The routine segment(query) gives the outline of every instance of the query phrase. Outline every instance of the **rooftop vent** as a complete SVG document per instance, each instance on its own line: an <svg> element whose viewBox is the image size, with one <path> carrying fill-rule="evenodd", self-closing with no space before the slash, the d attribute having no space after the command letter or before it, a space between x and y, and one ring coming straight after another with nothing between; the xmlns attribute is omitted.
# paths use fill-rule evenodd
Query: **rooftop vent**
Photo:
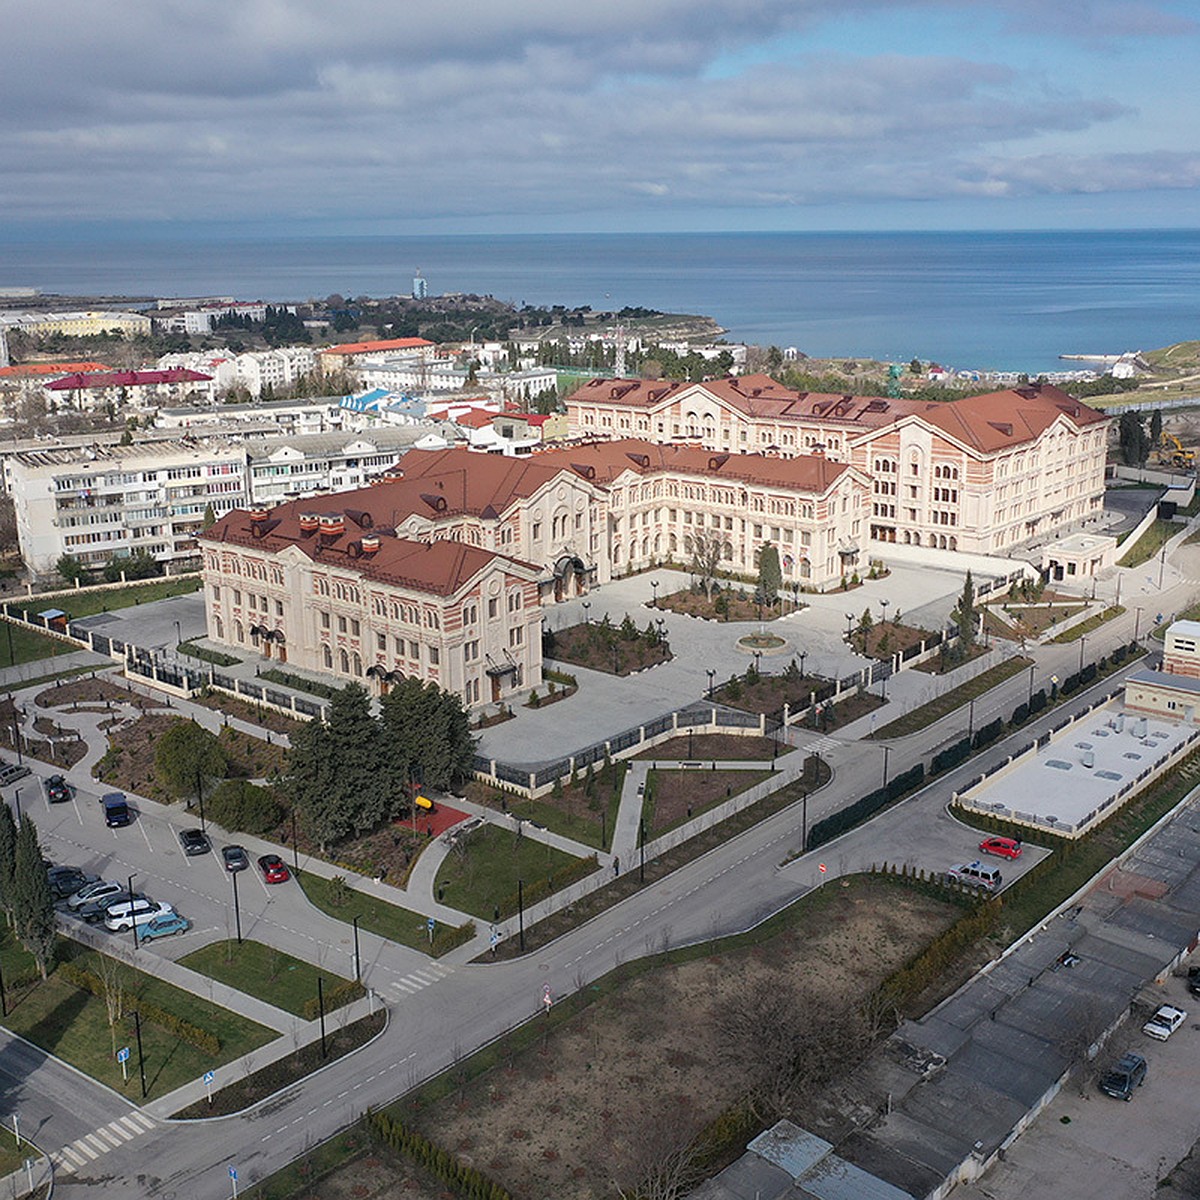
<svg viewBox="0 0 1200 1200"><path fill-rule="evenodd" d="M316 533L320 527L321 523L320 515L316 513L302 513L299 517L299 526L302 536L310 536Z"/></svg>
<svg viewBox="0 0 1200 1200"><path fill-rule="evenodd" d="M351 509L345 510L345 516L350 520L357 524L360 528L367 529L373 527L374 523L373 519L370 513L359 510Z"/></svg>
<svg viewBox="0 0 1200 1200"><path fill-rule="evenodd" d="M361 540L360 544L363 555L368 557L377 553L380 547L380 538L373 534L364 536Z"/></svg>
<svg viewBox="0 0 1200 1200"><path fill-rule="evenodd" d="M589 480L593 480L596 475L596 470L594 465L590 464L585 464L571 463L572 468L582 477Z"/></svg>
<svg viewBox="0 0 1200 1200"><path fill-rule="evenodd" d="M333 538L341 536L345 531L345 522L343 513L333 513L329 514L321 514L319 518L319 529L322 537Z"/></svg>
<svg viewBox="0 0 1200 1200"><path fill-rule="evenodd" d="M421 498L428 506L436 512L444 512L447 507L447 502L445 496L426 493L422 493Z"/></svg>

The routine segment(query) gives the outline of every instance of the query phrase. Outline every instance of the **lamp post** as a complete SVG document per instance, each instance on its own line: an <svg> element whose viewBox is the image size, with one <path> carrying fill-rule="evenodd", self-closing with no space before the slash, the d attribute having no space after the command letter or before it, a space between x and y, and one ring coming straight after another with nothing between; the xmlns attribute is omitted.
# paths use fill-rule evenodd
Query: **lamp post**
<svg viewBox="0 0 1200 1200"><path fill-rule="evenodd" d="M204 809L204 802L201 771L198 766L196 773L196 778L198 802L199 812L202 832L206 832L206 825Z"/></svg>
<svg viewBox="0 0 1200 1200"><path fill-rule="evenodd" d="M1133 639L1135 643L1138 641L1138 636L1142 611L1142 607L1135 607L1135 630Z"/></svg>
<svg viewBox="0 0 1200 1200"><path fill-rule="evenodd" d="M180 623L177 619L174 623L177 635L177 647L182 644L181 628Z"/></svg>
<svg viewBox="0 0 1200 1200"><path fill-rule="evenodd" d="M524 921L523 916L523 879L518 879L518 907L519 929L519 948L523 954L525 950Z"/></svg>
<svg viewBox="0 0 1200 1200"><path fill-rule="evenodd" d="M1158 585L1159 590L1161 591L1163 587L1165 567L1165 545L1160 554L1160 567Z"/></svg>
<svg viewBox="0 0 1200 1200"><path fill-rule="evenodd" d="M645 856L644 852L645 842L645 823L643 818L639 822L639 848L640 856L639 879L640 883L644 883L644 876Z"/></svg>
<svg viewBox="0 0 1200 1200"><path fill-rule="evenodd" d="M887 744L882 747L884 751L883 772L883 786L886 787L888 782L888 771L890 748Z"/></svg>
<svg viewBox="0 0 1200 1200"><path fill-rule="evenodd" d="M294 805L291 810L291 816L292 836L294 859L294 868L297 873L299 872L298 841L297 828L297 819Z"/></svg>
<svg viewBox="0 0 1200 1200"><path fill-rule="evenodd" d="M886 625L887 617L887 611L890 601L885 598L880 599L881 612L882 610L881 624Z"/></svg>
<svg viewBox="0 0 1200 1200"><path fill-rule="evenodd" d="M651 580L651 586L653 595L652 606L656 608L658 607L657 602L657 593L659 585L659 581L655 580Z"/></svg>
<svg viewBox="0 0 1200 1200"><path fill-rule="evenodd" d="M1080 647L1079 670L1082 673L1084 662L1084 654L1087 637L1087 635L1081 635L1080 640Z"/></svg>
<svg viewBox="0 0 1200 1200"><path fill-rule="evenodd" d="M716 671L710 668L705 670L708 677L708 698L710 702L713 697L714 684Z"/></svg>
<svg viewBox="0 0 1200 1200"><path fill-rule="evenodd" d="M794 581L792 585L793 595L793 612L798 611L798 597L800 586L799 581Z"/></svg>
<svg viewBox="0 0 1200 1200"><path fill-rule="evenodd" d="M1031 708L1033 694L1034 674L1036 667L1036 663L1031 663L1029 669L1028 696L1028 706Z"/></svg>
<svg viewBox="0 0 1200 1200"><path fill-rule="evenodd" d="M665 644L665 620L661 617L656 619L656 624L658 632L659 645Z"/></svg>
<svg viewBox="0 0 1200 1200"><path fill-rule="evenodd" d="M242 933L240 919L240 910L238 896L238 872L229 872L232 883L233 904L235 919L236 936L238 945L242 945Z"/></svg>
<svg viewBox="0 0 1200 1200"><path fill-rule="evenodd" d="M760 671L761 651L756 650L753 654L754 662L754 667L756 676L759 675Z"/></svg>
<svg viewBox="0 0 1200 1200"><path fill-rule="evenodd" d="M582 601L582 607L584 611L585 619L585 625L590 624L590 619L589 612L591 605L589 601Z"/></svg>
<svg viewBox="0 0 1200 1200"><path fill-rule="evenodd" d="M807 788L802 791L802 835L801 852L805 853L807 849Z"/></svg>
<svg viewBox="0 0 1200 1200"><path fill-rule="evenodd" d="M975 698L972 697L969 702L969 718L968 737L970 738L973 734L973 722Z"/></svg>
<svg viewBox="0 0 1200 1200"><path fill-rule="evenodd" d="M846 613L845 616L847 620L847 641L849 641L851 637L854 618L854 614L850 613Z"/></svg>
<svg viewBox="0 0 1200 1200"><path fill-rule="evenodd" d="M18 787L14 791L15 822L18 827L20 826L22 819L20 796L22 788Z"/></svg>
<svg viewBox="0 0 1200 1200"><path fill-rule="evenodd" d="M138 939L137 926L134 919L133 906L134 899L133 884L134 874L130 874L127 880L127 893L130 906L131 932L135 953L138 947Z"/></svg>
<svg viewBox="0 0 1200 1200"><path fill-rule="evenodd" d="M805 674L805 662L807 655L807 650L800 650L798 656L800 660L800 672L802 679Z"/></svg>
<svg viewBox="0 0 1200 1200"><path fill-rule="evenodd" d="M356 914L353 918L354 952L355 976L355 982L361 982L361 966L359 936L359 924L360 916Z"/></svg>

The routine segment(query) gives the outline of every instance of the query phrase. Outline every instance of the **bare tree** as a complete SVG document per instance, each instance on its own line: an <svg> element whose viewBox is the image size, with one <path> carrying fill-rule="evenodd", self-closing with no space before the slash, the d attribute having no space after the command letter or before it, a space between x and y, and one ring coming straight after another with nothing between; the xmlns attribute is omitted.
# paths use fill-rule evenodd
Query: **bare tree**
<svg viewBox="0 0 1200 1200"><path fill-rule="evenodd" d="M112 1055L116 1055L116 1027L124 1012L127 978L124 965L117 960L105 954L99 954L96 963L96 974L101 983L107 1021L110 1028Z"/></svg>
<svg viewBox="0 0 1200 1200"><path fill-rule="evenodd" d="M685 548L691 556L690 571L697 576L707 598L711 600L724 550L725 543L718 532L697 532L685 537Z"/></svg>
<svg viewBox="0 0 1200 1200"><path fill-rule="evenodd" d="M618 1164L613 1181L622 1200L677 1200L703 1179L696 1123L681 1118L679 1107L663 1105L648 1113L630 1114L616 1132L613 1162Z"/></svg>
<svg viewBox="0 0 1200 1200"><path fill-rule="evenodd" d="M1059 1047L1066 1061L1067 1066L1078 1085L1080 1097L1088 1095L1100 1072L1101 1056L1099 1052L1106 1040L1113 1018L1097 999L1090 998L1084 1000L1073 1009L1070 1032L1060 1042Z"/></svg>

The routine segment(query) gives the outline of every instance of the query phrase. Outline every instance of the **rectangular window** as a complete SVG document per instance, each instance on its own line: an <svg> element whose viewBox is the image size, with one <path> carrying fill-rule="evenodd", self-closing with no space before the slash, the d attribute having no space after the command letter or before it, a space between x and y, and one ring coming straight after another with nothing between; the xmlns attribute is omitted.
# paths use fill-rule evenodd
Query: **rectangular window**
<svg viewBox="0 0 1200 1200"><path fill-rule="evenodd" d="M275 603L275 613L277 617L282 617L284 614L284 607L282 601L276 600Z"/></svg>
<svg viewBox="0 0 1200 1200"><path fill-rule="evenodd" d="M360 634L360 621L356 619L352 619L350 623L350 631L353 637L358 637Z"/></svg>
<svg viewBox="0 0 1200 1200"><path fill-rule="evenodd" d="M377 633L376 638L376 643L378 651L386 651L387 641L386 635L381 633Z"/></svg>
<svg viewBox="0 0 1200 1200"><path fill-rule="evenodd" d="M414 640L409 640L409 657L415 659L419 660L420 656L420 643Z"/></svg>
<svg viewBox="0 0 1200 1200"><path fill-rule="evenodd" d="M320 618L320 625L322 629L328 630L330 627L330 614L327 612L322 612L319 614Z"/></svg>
<svg viewBox="0 0 1200 1200"><path fill-rule="evenodd" d="M490 619L495 619L498 614L498 598L489 598L488 603L488 615Z"/></svg>
<svg viewBox="0 0 1200 1200"><path fill-rule="evenodd" d="M240 606L242 602L242 596L240 590L235 589L233 595L233 601L235 605Z"/></svg>
<svg viewBox="0 0 1200 1200"><path fill-rule="evenodd" d="M337 619L338 625L338 632L345 634L347 630L347 621L345 617L339 615Z"/></svg>
<svg viewBox="0 0 1200 1200"><path fill-rule="evenodd" d="M435 646L431 646L429 649L429 663L433 666L438 666L440 659L440 653L439 648Z"/></svg>

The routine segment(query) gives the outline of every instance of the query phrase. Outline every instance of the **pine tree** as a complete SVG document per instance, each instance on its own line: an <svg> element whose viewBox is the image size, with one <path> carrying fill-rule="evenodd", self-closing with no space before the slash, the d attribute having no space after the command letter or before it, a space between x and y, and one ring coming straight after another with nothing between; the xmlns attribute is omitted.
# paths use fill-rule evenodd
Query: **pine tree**
<svg viewBox="0 0 1200 1200"><path fill-rule="evenodd" d="M773 605L777 602L779 591L782 586L782 574L778 549L771 543L765 543L759 551L759 570L758 589L763 603Z"/></svg>
<svg viewBox="0 0 1200 1200"><path fill-rule="evenodd" d="M5 913L10 926L13 920L15 863L17 832L11 809L4 802L0 800L0 907Z"/></svg>
<svg viewBox="0 0 1200 1200"><path fill-rule="evenodd" d="M53 961L56 936L54 905L34 822L24 815L17 836L14 877L14 909L18 936L27 950L33 955L43 979L47 978L49 965Z"/></svg>

